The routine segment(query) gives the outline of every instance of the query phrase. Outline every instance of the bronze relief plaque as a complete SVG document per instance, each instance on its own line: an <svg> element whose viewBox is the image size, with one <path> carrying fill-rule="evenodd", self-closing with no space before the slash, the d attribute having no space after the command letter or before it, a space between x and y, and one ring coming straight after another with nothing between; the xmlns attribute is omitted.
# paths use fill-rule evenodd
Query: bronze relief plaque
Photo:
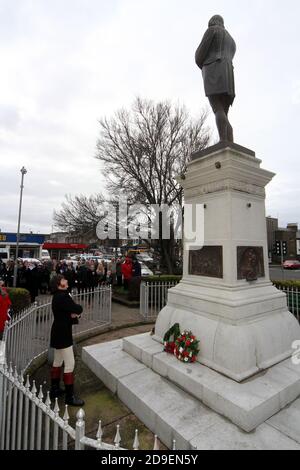
<svg viewBox="0 0 300 470"><path fill-rule="evenodd" d="M202 276L207 277L218 278L223 279L223 246L205 246L199 250L191 250L189 253L189 275Z"/></svg>
<svg viewBox="0 0 300 470"><path fill-rule="evenodd" d="M263 247L237 247L237 266L238 280L246 279L248 281L254 281L260 278L265 277L264 260L264 252Z"/></svg>

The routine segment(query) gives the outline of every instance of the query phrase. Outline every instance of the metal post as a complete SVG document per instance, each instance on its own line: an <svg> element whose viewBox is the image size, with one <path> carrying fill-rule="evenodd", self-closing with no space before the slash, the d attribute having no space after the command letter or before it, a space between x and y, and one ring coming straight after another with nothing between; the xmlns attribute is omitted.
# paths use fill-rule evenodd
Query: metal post
<svg viewBox="0 0 300 470"><path fill-rule="evenodd" d="M283 245L283 241L280 242L281 246L281 262L282 276L283 282L285 279L285 275L283 263L284 263Z"/></svg>
<svg viewBox="0 0 300 470"><path fill-rule="evenodd" d="M1 426L0 431L0 450L4 450L5 448L5 435L6 423L7 401L7 391L8 383L7 370L7 366L4 364L1 374L3 378L3 387L1 407L1 418L0 422Z"/></svg>
<svg viewBox="0 0 300 470"><path fill-rule="evenodd" d="M21 170L20 170L22 175L21 182L20 200L19 205L18 226L17 234L16 251L14 268L14 272L13 287L16 287L17 281L17 264L19 248L20 234L21 213L22 205L22 200L24 184L24 177L27 172L27 170L23 166Z"/></svg>
<svg viewBox="0 0 300 470"><path fill-rule="evenodd" d="M77 418L76 425L76 429L75 446L75 450L84 450L84 446L81 442L81 440L85 435L85 413L83 409L80 409L76 415L76 420Z"/></svg>
<svg viewBox="0 0 300 470"><path fill-rule="evenodd" d="M12 382L13 378L12 371L12 366L10 365L8 380L8 386L7 403L6 424L6 429L5 427L6 433L6 443L5 450L10 450L11 438L10 439L11 427L11 422L12 402L13 387Z"/></svg>

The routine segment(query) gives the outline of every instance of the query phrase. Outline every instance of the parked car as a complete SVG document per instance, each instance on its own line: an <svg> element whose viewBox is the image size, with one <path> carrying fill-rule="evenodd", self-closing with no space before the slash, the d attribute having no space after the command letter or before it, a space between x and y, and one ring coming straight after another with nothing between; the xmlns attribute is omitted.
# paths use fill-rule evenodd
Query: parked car
<svg viewBox="0 0 300 470"><path fill-rule="evenodd" d="M51 259L50 255L48 250L44 250L44 248L41 253L41 261L50 261Z"/></svg>
<svg viewBox="0 0 300 470"><path fill-rule="evenodd" d="M104 258L102 256L90 255L89 255L84 257L81 259L85 259L85 261L98 261L98 262Z"/></svg>
<svg viewBox="0 0 300 470"><path fill-rule="evenodd" d="M283 263L284 270L285 269L300 269L300 261L296 260L288 260Z"/></svg>
<svg viewBox="0 0 300 470"><path fill-rule="evenodd" d="M61 260L62 263L66 263L69 267L69 265L72 265L75 270L76 270L77 267L79 262L77 260L71 259L72 260L68 259Z"/></svg>
<svg viewBox="0 0 300 470"><path fill-rule="evenodd" d="M137 254L136 257L140 262L146 263L149 262L147 263L151 263L153 262L153 258L146 253L139 253L141 254Z"/></svg>
<svg viewBox="0 0 300 470"><path fill-rule="evenodd" d="M104 256L99 257L99 261L103 261L101 262L109 264L112 260L113 258L117 259L117 256L106 254L102 255Z"/></svg>
<svg viewBox="0 0 300 470"><path fill-rule="evenodd" d="M112 258L110 258L106 256L105 256L98 261L101 261L102 263L109 264L112 260Z"/></svg>
<svg viewBox="0 0 300 470"><path fill-rule="evenodd" d="M41 265L41 261L39 259L31 258L18 258L18 260L24 262L22 263L26 262L30 264L34 264Z"/></svg>
<svg viewBox="0 0 300 470"><path fill-rule="evenodd" d="M2 260L2 262L6 264L8 262L9 258L9 252L8 250L4 248L0 248L0 260Z"/></svg>
<svg viewBox="0 0 300 470"><path fill-rule="evenodd" d="M153 272L143 263L139 263L141 264L141 271L142 277L147 276L153 276Z"/></svg>

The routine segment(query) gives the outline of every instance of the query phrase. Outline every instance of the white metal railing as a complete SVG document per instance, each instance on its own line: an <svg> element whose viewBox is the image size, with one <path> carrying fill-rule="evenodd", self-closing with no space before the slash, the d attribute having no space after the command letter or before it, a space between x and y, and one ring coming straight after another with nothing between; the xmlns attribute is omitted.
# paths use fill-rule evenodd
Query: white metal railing
<svg viewBox="0 0 300 470"><path fill-rule="evenodd" d="M141 282L140 293L140 314L147 320L155 319L159 313L167 303L168 290L176 285L179 281L175 281L146 282ZM290 312L293 313L300 323L300 289L295 287L289 287L273 282L274 286L286 293L288 307Z"/></svg>
<svg viewBox="0 0 300 470"><path fill-rule="evenodd" d="M50 328L52 321L51 304L35 305L14 317L6 326L2 345L5 345L4 359L0 364L0 450L61 450L93 448L97 450L125 450L121 445L120 425L117 426L114 444L103 443L103 432L100 420L95 440L85 436L85 414L83 409L79 410L76 416L76 424L74 429L69 423L68 405L65 405L63 416L61 417L57 398L51 403L49 390L44 396L42 384L38 391L34 380L31 385L28 377L24 386L23 372L19 375L18 371L24 371L32 362L35 358L48 349L49 343ZM111 323L111 288L106 286L93 291L76 295L74 299L83 306L83 316L80 325L76 326L77 334L94 329L99 326ZM136 429L133 442L133 450L139 450L139 437ZM159 443L156 435L154 441L154 450L159 450ZM19 365L12 368L13 361ZM172 449L176 449L176 444L174 440Z"/></svg>
<svg viewBox="0 0 300 470"><path fill-rule="evenodd" d="M274 282L275 287L280 290L286 293L287 297L287 300L289 311L294 314L294 315L300 322L300 289L294 287L290 287L284 286L280 284L276 284L276 282Z"/></svg>
<svg viewBox="0 0 300 470"><path fill-rule="evenodd" d="M32 361L47 351L49 347L51 327L53 320L53 316L50 302L42 305L35 304L28 309L14 316L6 325L3 338L5 344L7 364L12 363L21 371L25 371L30 365ZM107 285L90 292L74 295L73 299L83 307L83 313L78 325L73 327L74 335L75 338L80 334L111 323L111 288Z"/></svg>
<svg viewBox="0 0 300 470"><path fill-rule="evenodd" d="M113 445L104 443L101 421L100 420L95 440L85 436L85 414L83 409L79 410L76 416L75 430L69 423L68 405L65 405L63 417L61 417L57 397L52 405L48 391L45 399L42 386L40 386L39 394L34 381L30 384L28 375L25 385L22 375L18 375L17 368L13 371L12 366L8 369L6 365L1 364L0 369L0 450L85 450L85 448L93 448L97 450L127 450L121 447L121 439L120 428L118 424ZM133 442L133 450L139 450L139 438L138 433L136 429ZM159 450L158 436L154 437L154 450ZM174 440L173 447L176 451L176 444Z"/></svg>
<svg viewBox="0 0 300 470"><path fill-rule="evenodd" d="M155 319L159 313L164 307L167 303L168 290L178 284L179 281L175 281L147 282L142 282L140 288L140 313L146 320Z"/></svg>

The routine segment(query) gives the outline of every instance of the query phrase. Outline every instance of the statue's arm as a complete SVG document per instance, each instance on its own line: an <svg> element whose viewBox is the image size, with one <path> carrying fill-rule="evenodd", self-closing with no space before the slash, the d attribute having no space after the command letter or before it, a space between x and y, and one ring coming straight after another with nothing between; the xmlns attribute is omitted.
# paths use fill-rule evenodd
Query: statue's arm
<svg viewBox="0 0 300 470"><path fill-rule="evenodd" d="M233 55L235 56L237 48L236 45L235 40L234 43L234 54Z"/></svg>
<svg viewBox="0 0 300 470"><path fill-rule="evenodd" d="M209 49L213 40L214 34L212 30L208 29L204 35L202 40L197 50L195 55L195 59L196 63L201 70L202 68L206 58L209 51Z"/></svg>

